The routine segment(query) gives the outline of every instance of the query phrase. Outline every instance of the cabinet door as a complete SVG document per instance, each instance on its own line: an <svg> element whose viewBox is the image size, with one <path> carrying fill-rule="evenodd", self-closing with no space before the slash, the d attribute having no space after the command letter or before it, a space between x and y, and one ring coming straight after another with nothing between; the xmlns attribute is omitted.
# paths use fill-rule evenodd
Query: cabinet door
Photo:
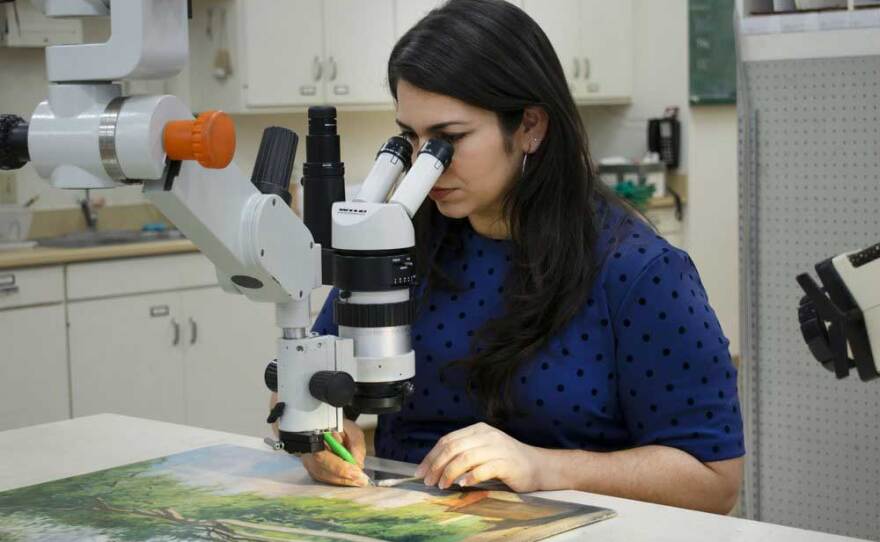
<svg viewBox="0 0 880 542"><path fill-rule="evenodd" d="M392 100L387 85L387 64L394 42L394 20L392 0L324 0L324 21L326 61L324 67L327 102L334 104L390 104Z"/></svg>
<svg viewBox="0 0 880 542"><path fill-rule="evenodd" d="M582 28L581 67L582 81L577 95L591 100L628 99L632 93L633 63L633 23L632 0L582 0L581 14Z"/></svg>
<svg viewBox="0 0 880 542"><path fill-rule="evenodd" d="M267 363L276 357L277 343L280 332L275 323L274 304L252 302L243 296L228 294L217 288L185 291L182 295L186 309L186 352L185 356L186 380L187 424L196 426L255 436L266 436L269 430L265 420L268 413L269 392L263 381L263 374Z"/></svg>
<svg viewBox="0 0 880 542"><path fill-rule="evenodd" d="M59 304L32 308L22 308L0 311L0 344L3 352L0 364L0 431L70 418L65 319L63 306Z"/></svg>
<svg viewBox="0 0 880 542"><path fill-rule="evenodd" d="M183 368L183 323L180 311L180 296L174 292L77 302L68 304L69 342L74 417L107 412L179 423L185 423Z"/></svg>
<svg viewBox="0 0 880 542"><path fill-rule="evenodd" d="M395 35L397 40L413 26L431 10L446 3L446 0L394 0L395 16ZM523 8L523 0L507 0L518 7ZM539 4L536 0L534 3Z"/></svg>
<svg viewBox="0 0 880 542"><path fill-rule="evenodd" d="M250 107L272 107L320 103L324 101L323 80L323 2L319 0L241 0L238 5L240 10L242 39L246 75L244 85L246 105Z"/></svg>
<svg viewBox="0 0 880 542"><path fill-rule="evenodd" d="M398 40L401 37L431 10L445 3L445 0L395 0L394 4L395 14L395 35Z"/></svg>
<svg viewBox="0 0 880 542"><path fill-rule="evenodd" d="M561 63L573 95L577 99L581 97L585 91L583 75L583 63L581 57L581 18L582 0L525 0L524 9L538 24L548 37Z"/></svg>

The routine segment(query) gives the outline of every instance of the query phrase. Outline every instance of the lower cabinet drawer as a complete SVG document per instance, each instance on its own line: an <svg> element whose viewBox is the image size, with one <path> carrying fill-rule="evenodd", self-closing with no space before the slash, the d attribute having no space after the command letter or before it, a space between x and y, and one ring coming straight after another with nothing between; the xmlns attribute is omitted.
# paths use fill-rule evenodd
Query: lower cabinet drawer
<svg viewBox="0 0 880 542"><path fill-rule="evenodd" d="M4 309L32 305L62 302L64 297L63 284L63 273L61 265L52 267L37 267L33 268L0 270L0 309Z"/></svg>

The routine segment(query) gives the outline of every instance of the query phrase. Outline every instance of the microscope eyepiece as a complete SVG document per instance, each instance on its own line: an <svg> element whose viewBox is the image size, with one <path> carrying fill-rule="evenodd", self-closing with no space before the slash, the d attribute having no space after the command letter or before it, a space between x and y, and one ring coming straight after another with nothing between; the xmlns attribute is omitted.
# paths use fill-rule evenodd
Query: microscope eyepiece
<svg viewBox="0 0 880 542"><path fill-rule="evenodd" d="M442 164L444 169L450 165L454 152L454 146L445 140L435 138L427 141L419 151L419 155L424 154L428 154L434 157Z"/></svg>
<svg viewBox="0 0 880 542"><path fill-rule="evenodd" d="M383 144L377 153L375 161L369 173L362 183L361 189L353 201L370 202L384 203L393 185L403 171L408 170L412 164L412 145L404 138L400 136L393 136Z"/></svg>
<svg viewBox="0 0 880 542"><path fill-rule="evenodd" d="M389 201L403 206L410 217L414 216L436 182L450 164L454 153L454 146L446 141L439 139L430 139L421 148L416 159L406 176L402 179L393 193L390 197Z"/></svg>
<svg viewBox="0 0 880 542"><path fill-rule="evenodd" d="M392 136L380 149L377 153L377 158L384 153L388 153L403 161L404 169L407 170L411 167L413 150L412 146L407 139L401 136Z"/></svg>

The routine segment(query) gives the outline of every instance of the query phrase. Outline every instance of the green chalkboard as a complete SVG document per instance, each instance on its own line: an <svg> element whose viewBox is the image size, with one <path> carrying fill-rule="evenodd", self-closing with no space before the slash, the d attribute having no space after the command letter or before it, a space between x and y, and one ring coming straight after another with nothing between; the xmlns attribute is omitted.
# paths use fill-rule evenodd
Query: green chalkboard
<svg viewBox="0 0 880 542"><path fill-rule="evenodd" d="M728 104L736 102L736 62L733 21L734 5L735 0L689 0L689 56L690 60L689 73L690 103L695 105L706 104Z"/></svg>

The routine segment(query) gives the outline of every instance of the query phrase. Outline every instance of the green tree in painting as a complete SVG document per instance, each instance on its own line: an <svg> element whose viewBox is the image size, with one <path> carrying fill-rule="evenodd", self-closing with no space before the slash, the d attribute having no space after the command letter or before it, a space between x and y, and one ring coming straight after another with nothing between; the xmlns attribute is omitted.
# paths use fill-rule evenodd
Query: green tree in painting
<svg viewBox="0 0 880 542"><path fill-rule="evenodd" d="M117 540L131 541L160 537L183 540L358 540L427 541L452 542L491 528L492 524L475 517L463 517L445 512L442 508L418 504L386 509L357 504L346 500L296 496L266 497L252 493L224 494L223 488L192 486L152 468L163 461L155 460L0 493L0 542L16 539L8 532L13 519L34 515L58 525L93 528Z"/></svg>

